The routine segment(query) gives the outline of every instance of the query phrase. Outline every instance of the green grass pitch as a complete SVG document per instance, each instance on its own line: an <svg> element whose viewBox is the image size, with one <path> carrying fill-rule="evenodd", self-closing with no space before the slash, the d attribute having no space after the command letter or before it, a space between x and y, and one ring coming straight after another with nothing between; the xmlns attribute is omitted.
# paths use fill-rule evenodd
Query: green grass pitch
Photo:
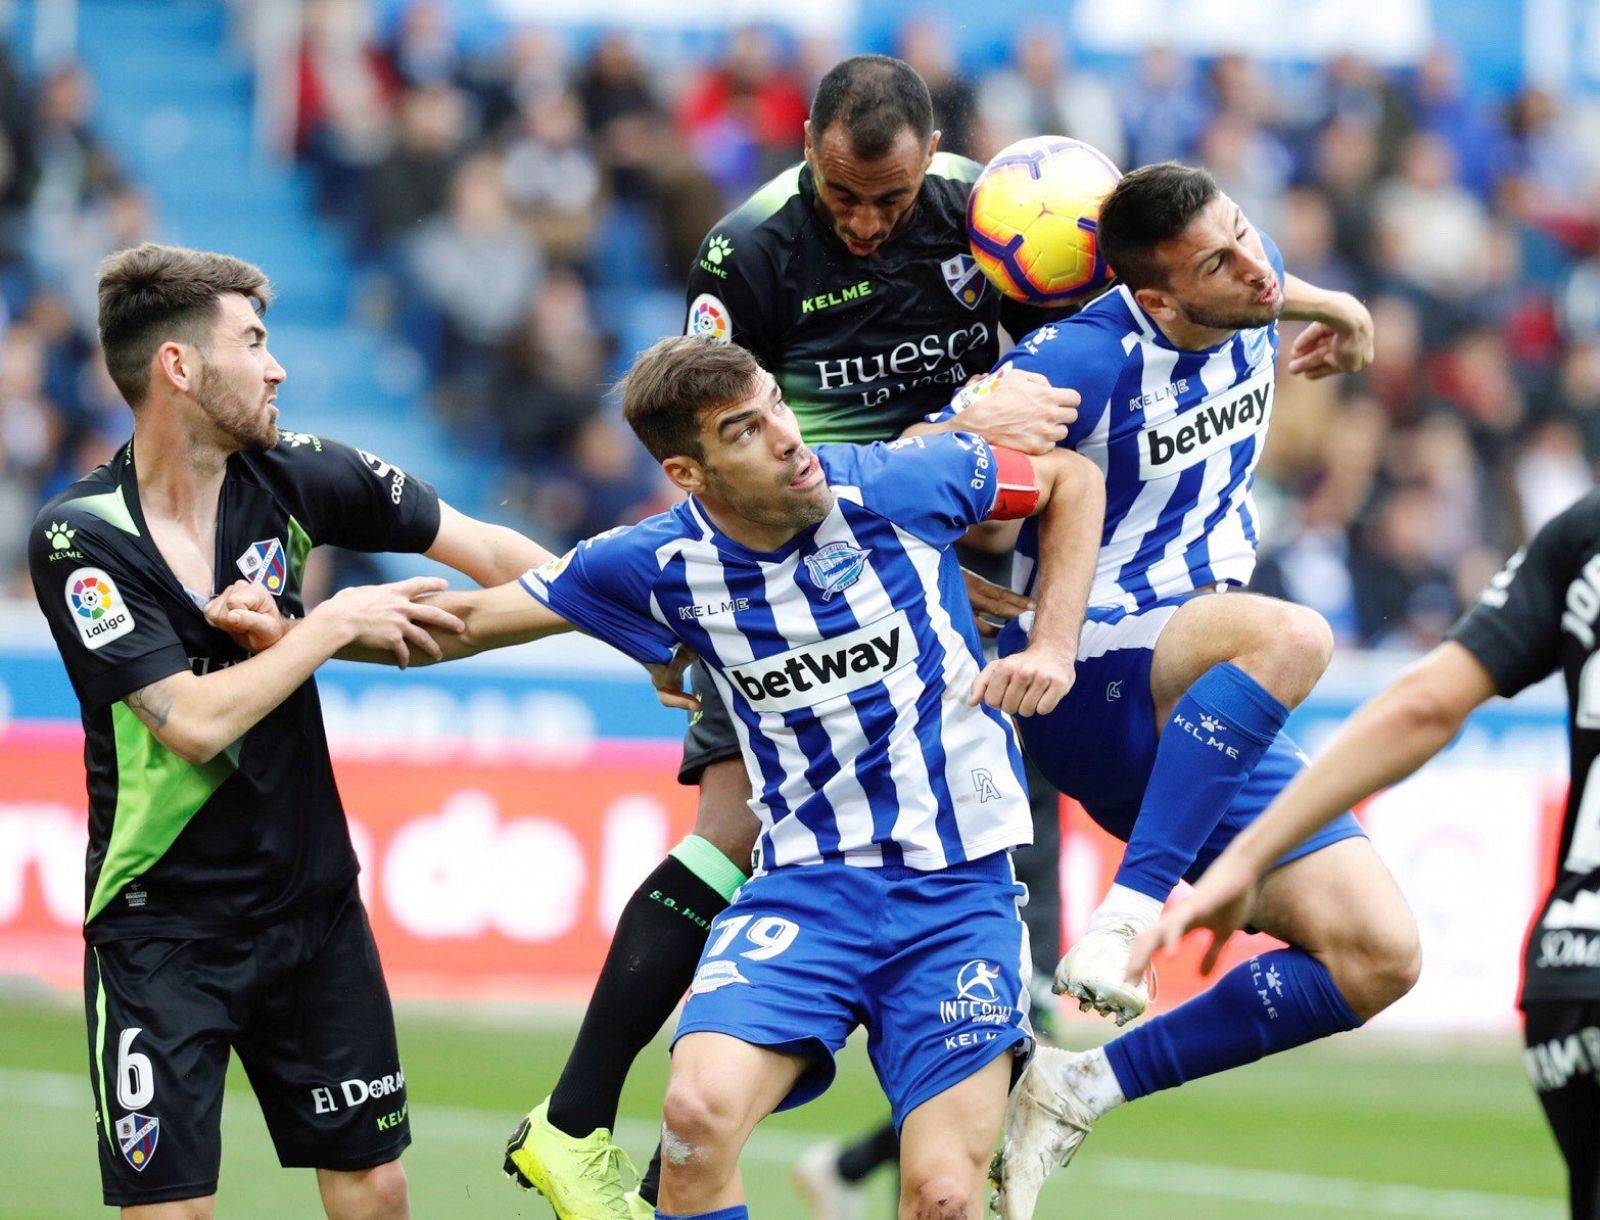
<svg viewBox="0 0 1600 1220"><path fill-rule="evenodd" d="M1080 1215L1221 1220L1247 1215L1293 1216L1296 1220L1368 1220L1372 1217L1424 1217L1442 1220L1561 1220L1564 1173L1521 1070L1518 1044L1512 1037L1458 1041L1361 1032L1143 1101L1104 1119L1071 1169L1051 1181L1037 1210L1040 1218ZM543 1200L516 1190L499 1173L501 1142L521 1113L548 1090L570 1040L574 1016L540 1010L473 1012L406 1007L398 1016L416 1140L406 1156L415 1217L550 1217ZM100 1208L81 1011L75 999L31 994L0 996L0 1219L64 1220L114 1214ZM818 1103L764 1123L743 1162L752 1214L762 1220L801 1220L805 1215L788 1182L793 1154L815 1138L851 1136L886 1113L860 1046L851 1043L835 1086ZM217 1214L233 1220L320 1216L312 1174L278 1168L252 1097L236 1064L224 1112L224 1158ZM660 1041L643 1055L624 1101L621 1139L642 1166L648 1155L668 1058ZM877 1217L892 1217L890 1179L874 1181ZM1079 1037L1095 1036L1096 1027L1073 1025Z"/></svg>

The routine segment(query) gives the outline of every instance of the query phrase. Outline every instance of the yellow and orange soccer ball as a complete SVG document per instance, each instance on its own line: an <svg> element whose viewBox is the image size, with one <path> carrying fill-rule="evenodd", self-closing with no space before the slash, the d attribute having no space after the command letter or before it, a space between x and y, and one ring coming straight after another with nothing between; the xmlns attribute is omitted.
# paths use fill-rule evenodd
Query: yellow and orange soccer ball
<svg viewBox="0 0 1600 1220"><path fill-rule="evenodd" d="M1106 286L1112 274L1100 251L1096 229L1100 204L1122 175L1115 165L1092 145L1062 136L1039 136L1011 143L991 160L975 182L969 198L967 220L972 255L988 279L1007 297L1037 305L1060 305L1084 299Z"/></svg>

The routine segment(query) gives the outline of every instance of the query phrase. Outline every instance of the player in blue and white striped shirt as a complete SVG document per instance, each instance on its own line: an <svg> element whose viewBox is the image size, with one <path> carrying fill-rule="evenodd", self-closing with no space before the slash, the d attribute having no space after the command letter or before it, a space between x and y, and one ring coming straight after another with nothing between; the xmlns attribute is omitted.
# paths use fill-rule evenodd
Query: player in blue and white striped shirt
<svg viewBox="0 0 1600 1220"><path fill-rule="evenodd" d="M1062 443L1092 460L1106 478L1106 520L1074 688L1056 711L1019 725L1026 749L1044 774L1128 846L1113 886L1056 972L1056 988L1126 1023L1148 1004L1146 981L1127 978L1128 949L1181 878L1197 875L1304 765L1303 754L1281 731L1289 711L1307 695L1329 661L1332 637L1319 616L1306 608L1250 594L1208 595L1247 584L1255 563L1259 522L1250 491L1273 408L1279 318L1313 322L1295 343L1287 369L1313 377L1360 369L1372 358L1371 316L1354 298L1316 288L1286 273L1278 250L1202 170L1166 163L1128 173L1102 205L1097 233L1120 284L1067 321L1035 330L1011 355L1011 367L1036 371L1082 395L1079 414ZM1115 1105L1359 1024L1404 994L1416 977L1416 932L1406 903L1348 813L1288 854L1264 883L1251 923L1295 945L1242 966L1201 997L1081 1056L1054 1051L1035 1060L1015 1095L1001 1171L1003 1216L1028 1216L1045 1173L1074 1154L1092 1122ZM1032 588L1037 540L1025 522L1013 575L1016 587ZM1002 654L1025 644L1025 626L1001 633ZM960 400L937 420L955 427Z"/></svg>
<svg viewBox="0 0 1600 1220"><path fill-rule="evenodd" d="M747 1216L736 1168L740 1149L762 1116L816 1097L832 1079L832 1057L857 1023L869 1027L869 1051L902 1133L903 1211L937 1197L963 1215L977 1214L1016 1056L1028 1054L1026 941L1008 849L1032 840L1031 818L1009 715L1048 714L1067 688L1099 537L1104 483L1091 463L1061 448L1033 458L961 432L865 446L806 447L773 379L743 349L698 336L663 340L639 358L625 383L624 416L688 498L674 510L592 539L513 584L439 599L466 622L465 635L438 637L447 657L580 627L652 668L665 702L682 707L680 645L705 660L734 718L762 827L757 874L715 921L676 1034L664 1119L660 1214L731 1220ZM953 544L973 524L1038 514L1041 566L1032 643L986 668Z"/></svg>

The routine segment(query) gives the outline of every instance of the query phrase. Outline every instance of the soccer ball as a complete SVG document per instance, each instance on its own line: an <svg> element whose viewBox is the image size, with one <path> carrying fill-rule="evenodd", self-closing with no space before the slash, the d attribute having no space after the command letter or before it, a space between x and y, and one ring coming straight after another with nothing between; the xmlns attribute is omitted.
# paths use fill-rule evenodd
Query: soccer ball
<svg viewBox="0 0 1600 1220"><path fill-rule="evenodd" d="M1015 142L998 153L981 172L969 196L967 219L971 254L988 279L1007 297L1037 305L1059 305L1084 298L1108 282L1112 274L1098 247L1096 227L1100 204L1121 176L1113 163L1093 146L1067 137L1041 136Z"/></svg>

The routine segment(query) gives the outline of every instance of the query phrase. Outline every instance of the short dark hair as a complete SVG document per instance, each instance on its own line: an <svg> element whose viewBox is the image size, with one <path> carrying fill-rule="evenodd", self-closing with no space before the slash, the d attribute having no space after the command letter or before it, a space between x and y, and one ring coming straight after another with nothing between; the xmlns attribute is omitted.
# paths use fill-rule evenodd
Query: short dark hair
<svg viewBox="0 0 1600 1220"><path fill-rule="evenodd" d="M664 338L637 356L622 383L623 417L653 457L660 461L676 456L704 460L704 450L700 442L701 419L706 412L743 401L755 392L761 366L745 348L707 336L690 335Z"/></svg>
<svg viewBox="0 0 1600 1220"><path fill-rule="evenodd" d="M221 296L236 293L249 298L259 313L265 313L273 298L267 276L257 267L227 255L152 243L146 243L109 255L100 266L98 333L111 379L131 407L141 407L148 390L150 361L161 344L175 339L208 350Z"/></svg>
<svg viewBox="0 0 1600 1220"><path fill-rule="evenodd" d="M933 135L933 107L928 87L919 74L905 62L887 56L867 54L848 58L833 67L819 82L810 110L812 136L815 141L836 122L842 123L854 154L865 160L876 160L888 154L902 131L908 127L924 145Z"/></svg>
<svg viewBox="0 0 1600 1220"><path fill-rule="evenodd" d="M1168 275L1155 255L1155 246L1178 236L1204 207L1220 193L1217 184L1206 170L1173 162L1163 162L1138 168L1124 175L1102 203L1096 228L1101 251L1118 279L1132 289L1166 287Z"/></svg>

